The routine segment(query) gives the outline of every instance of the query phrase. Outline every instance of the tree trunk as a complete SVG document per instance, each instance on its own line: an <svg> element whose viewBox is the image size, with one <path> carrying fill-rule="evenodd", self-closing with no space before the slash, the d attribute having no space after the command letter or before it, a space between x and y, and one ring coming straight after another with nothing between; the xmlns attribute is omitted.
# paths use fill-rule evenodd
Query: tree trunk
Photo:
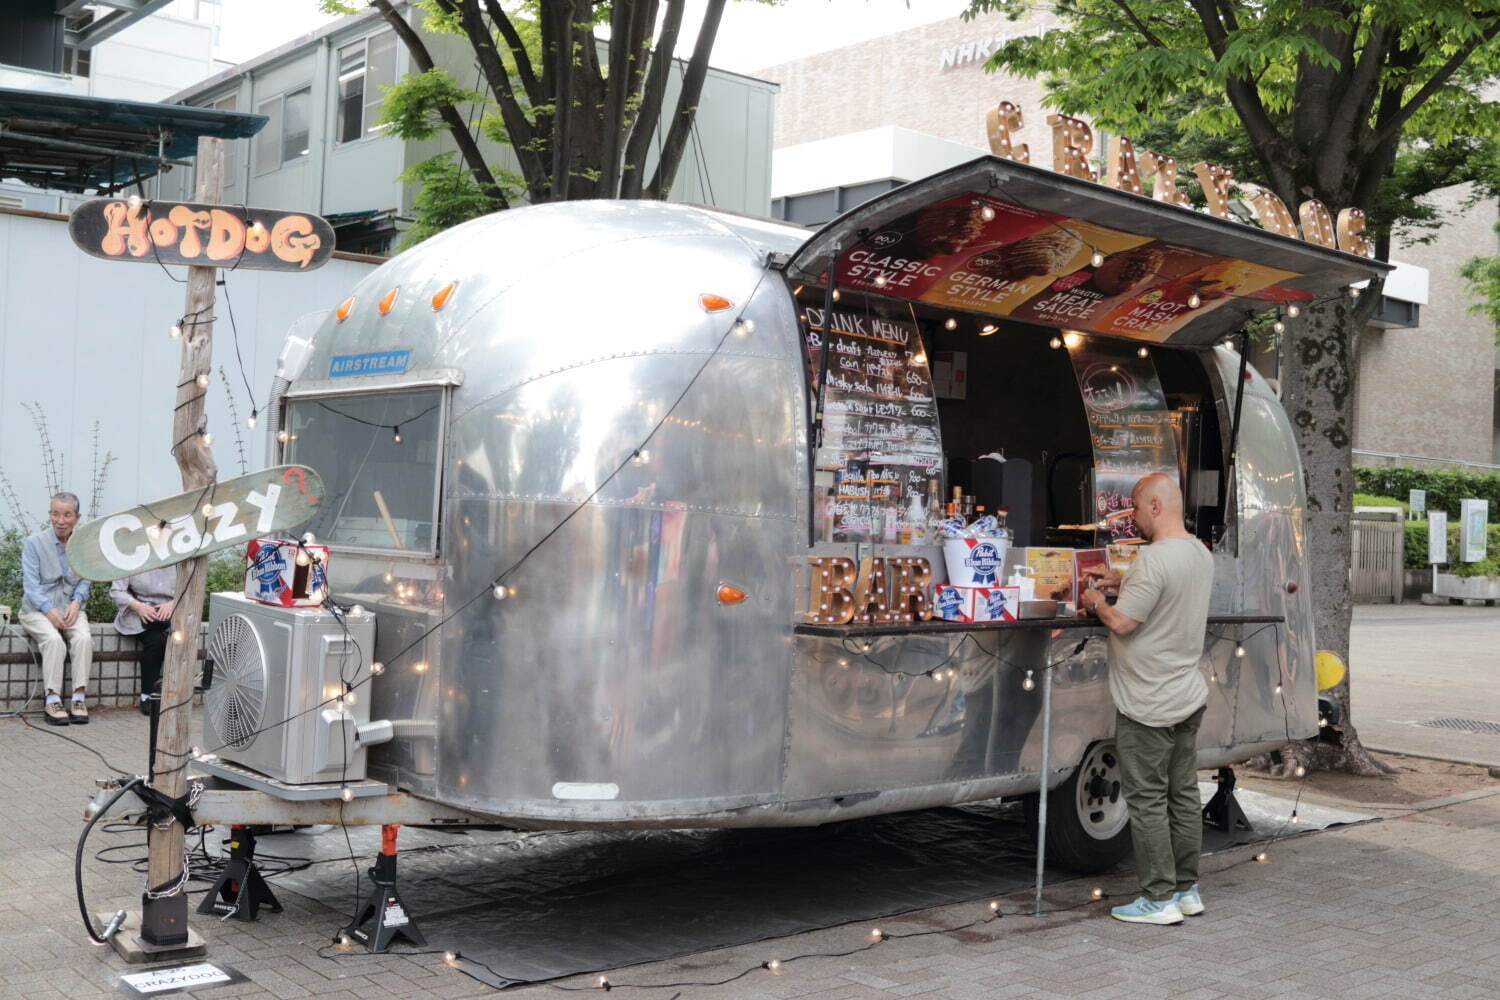
<svg viewBox="0 0 1500 1000"><path fill-rule="evenodd" d="M1372 283L1359 300L1347 298L1308 307L1301 318L1289 323L1281 345L1281 382L1284 406L1295 428L1307 488L1306 533L1317 648L1332 651L1348 662L1352 601L1350 591L1353 428L1359 333L1379 298L1379 283ZM1310 756L1309 766L1372 776L1388 771L1363 748L1353 724L1348 674L1332 692L1343 707L1340 745L1317 743Z"/></svg>

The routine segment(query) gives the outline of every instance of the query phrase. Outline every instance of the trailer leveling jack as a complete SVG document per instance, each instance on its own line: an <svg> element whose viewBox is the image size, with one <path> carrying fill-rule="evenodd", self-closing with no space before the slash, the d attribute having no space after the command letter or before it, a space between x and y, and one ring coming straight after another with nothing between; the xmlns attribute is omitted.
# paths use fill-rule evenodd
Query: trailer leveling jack
<svg viewBox="0 0 1500 1000"><path fill-rule="evenodd" d="M369 871L373 886L356 917L345 929L344 934L365 944L370 952L384 952L398 935L415 946L425 946L426 941L402 903L396 889L397 867L396 841L399 824L384 824L382 828L382 845L374 866Z"/></svg>
<svg viewBox="0 0 1500 1000"><path fill-rule="evenodd" d="M256 866L254 859L256 841L254 829L247 825L231 825L230 855L220 876L197 909L199 914L217 914L222 919L232 918L243 921L256 921L260 907L265 904L271 912L280 913L283 908Z"/></svg>

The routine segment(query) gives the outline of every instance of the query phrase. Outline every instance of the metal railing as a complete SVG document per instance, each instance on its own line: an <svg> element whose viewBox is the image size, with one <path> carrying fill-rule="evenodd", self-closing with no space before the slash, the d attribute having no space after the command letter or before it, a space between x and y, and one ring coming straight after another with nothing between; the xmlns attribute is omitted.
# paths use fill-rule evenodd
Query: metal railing
<svg viewBox="0 0 1500 1000"><path fill-rule="evenodd" d="M1376 464L1389 464L1398 463L1410 465L1414 467L1434 467L1471 469L1486 472L1500 472L1500 464L1479 463L1425 456L1357 449L1353 449L1352 453L1355 459L1373 459L1380 460Z"/></svg>

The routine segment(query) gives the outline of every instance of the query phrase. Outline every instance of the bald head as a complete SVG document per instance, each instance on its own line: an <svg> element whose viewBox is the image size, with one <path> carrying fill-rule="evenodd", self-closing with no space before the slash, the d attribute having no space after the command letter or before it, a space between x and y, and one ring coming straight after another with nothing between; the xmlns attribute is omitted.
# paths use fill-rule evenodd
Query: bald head
<svg viewBox="0 0 1500 1000"><path fill-rule="evenodd" d="M1168 536L1186 534L1184 523L1184 502L1180 489L1170 477L1162 474L1151 474L1140 479L1133 489L1134 518L1142 536L1149 541Z"/></svg>

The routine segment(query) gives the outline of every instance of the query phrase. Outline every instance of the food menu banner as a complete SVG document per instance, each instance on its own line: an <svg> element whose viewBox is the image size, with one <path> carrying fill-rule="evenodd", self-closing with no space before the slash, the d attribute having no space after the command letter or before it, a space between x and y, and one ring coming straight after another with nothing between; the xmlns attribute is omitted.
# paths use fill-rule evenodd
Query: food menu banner
<svg viewBox="0 0 1500 1000"><path fill-rule="evenodd" d="M1132 489L1140 477L1161 472L1180 484L1177 446L1170 415L1152 359L1139 357L1135 350L1117 342L1095 340L1068 347L1086 411L1094 454L1094 497L1096 518L1107 525L1111 544L1141 540L1133 515Z"/></svg>
<svg viewBox="0 0 1500 1000"><path fill-rule="evenodd" d="M908 305L845 294L828 324L822 308L806 307L803 316L807 360L814 389L821 373L824 343L830 346L824 402L823 442L816 455L822 509L819 514L825 540L897 543L925 526L941 475L942 455L933 387L919 332Z"/></svg>
<svg viewBox="0 0 1500 1000"><path fill-rule="evenodd" d="M1104 227L1084 220L1030 209L980 193L964 193L910 213L869 235L839 258L839 287L1012 318L1040 324L1158 342L1198 316L1243 296L1273 302L1311 297L1278 284L1300 275ZM1104 257L1097 267L1093 262L1096 251Z"/></svg>

